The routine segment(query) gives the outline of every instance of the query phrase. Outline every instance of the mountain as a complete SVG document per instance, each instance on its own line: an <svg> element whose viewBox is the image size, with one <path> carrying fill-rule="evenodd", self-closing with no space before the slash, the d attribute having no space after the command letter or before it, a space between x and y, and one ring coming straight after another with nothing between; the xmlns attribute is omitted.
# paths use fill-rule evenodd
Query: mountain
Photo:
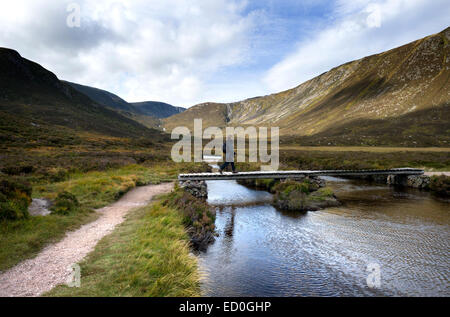
<svg viewBox="0 0 450 317"><path fill-rule="evenodd" d="M161 136L160 132L147 128L135 121L125 117L114 111L107 108L91 99L68 84L59 80L55 75L38 64L21 57L19 53L13 50L5 48L0 48L0 129L3 141L8 140L15 140L25 133L33 134L37 131L63 131L65 135L86 132L118 137L134 137L157 138Z"/></svg>
<svg viewBox="0 0 450 317"><path fill-rule="evenodd" d="M92 87L74 83L66 81L62 81L67 84L68 84L80 92L86 95L94 101L101 105L111 108L120 110L129 111L134 111L134 107L133 107L127 102L118 96L114 94L104 90Z"/></svg>
<svg viewBox="0 0 450 317"><path fill-rule="evenodd" d="M179 114L177 114L163 120L163 127L169 132L174 128L178 126L184 126L188 127L193 131L193 125L194 119L201 118L203 121L203 127L207 127L211 126L223 128L226 127L229 120L228 116L229 110L229 105L220 103L214 103L208 102L194 106Z"/></svg>
<svg viewBox="0 0 450 317"><path fill-rule="evenodd" d="M151 116L158 118L166 118L171 116L182 112L187 109L180 107L175 107L169 104L161 102L151 101L145 101L141 102L131 103L136 109L146 115Z"/></svg>
<svg viewBox="0 0 450 317"><path fill-rule="evenodd" d="M102 105L119 111L123 111L125 115L133 116L151 116L155 118L165 118L181 112L186 108L176 107L166 103L154 101L149 101L133 103L129 103L118 96L108 91L88 86L86 86L70 82L65 82L80 92L86 95L96 102Z"/></svg>
<svg viewBox="0 0 450 317"><path fill-rule="evenodd" d="M204 126L212 125L217 126L278 126L283 137L294 142L311 145L386 145L425 146L448 146L450 142L450 87L449 83L450 71L449 53L450 27L441 32L391 50L347 63L332 69L292 89L271 95L253 98L238 102L226 104L208 103L195 106L180 114L164 119L164 125L168 131L179 124L192 128L194 118L204 118ZM213 121L209 114L215 114Z"/></svg>

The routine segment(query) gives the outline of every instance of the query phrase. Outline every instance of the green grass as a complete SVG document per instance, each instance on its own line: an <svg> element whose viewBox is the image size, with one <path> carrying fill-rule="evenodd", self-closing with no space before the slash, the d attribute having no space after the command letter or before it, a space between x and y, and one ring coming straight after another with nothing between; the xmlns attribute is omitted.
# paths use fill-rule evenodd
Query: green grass
<svg viewBox="0 0 450 317"><path fill-rule="evenodd" d="M327 199L328 198L333 197L334 194L331 188L327 187L323 187L314 192L310 195L310 199L314 200L323 201Z"/></svg>
<svg viewBox="0 0 450 317"><path fill-rule="evenodd" d="M79 201L81 205L90 208L99 208L115 201L131 189L135 187L150 184L158 184L162 182L174 181L180 172L195 171L205 171L206 167L202 164L188 163L178 164L171 162L157 163L150 166L139 165L135 164L103 171L95 171L84 173L74 173L69 176L68 180L56 183L38 184L33 189L33 197L43 197L53 200L59 192L66 191L75 195Z"/></svg>
<svg viewBox="0 0 450 317"><path fill-rule="evenodd" d="M200 292L196 258L190 255L189 241L186 233L181 214L173 208L162 206L158 201L152 205L140 209L129 215L126 221L122 224L111 234L103 238L96 247L81 264L81 288L70 288L66 286L59 286L43 296L123 296L127 297L142 296L158 297L167 296L199 296Z"/></svg>
<svg viewBox="0 0 450 317"><path fill-rule="evenodd" d="M376 152L380 153L387 152L446 152L450 152L450 147L394 147L372 146L304 146L292 144L280 144L280 148L286 150L311 151L348 152Z"/></svg>
<svg viewBox="0 0 450 317"><path fill-rule="evenodd" d="M154 184L174 179L176 174L176 169L171 170L170 168L166 169L160 166L155 166L151 168L138 165L130 165L124 167L102 171L94 171L86 173L75 173L70 175L68 180L56 183L42 184L35 186L33 193L33 197L44 197L50 199L54 199L59 192L66 191L74 194L82 205L89 208L99 208L115 201L131 189L139 185Z"/></svg>
<svg viewBox="0 0 450 317"><path fill-rule="evenodd" d="M404 167L410 167L421 168L430 171L450 171L450 159L449 152L443 151L428 152L412 151L395 151L389 152L363 151L354 151L316 150L286 149L280 149L280 169L294 169L307 170L330 169L384 169Z"/></svg>
<svg viewBox="0 0 450 317"><path fill-rule="evenodd" d="M155 184L165 181L174 180L179 172L195 171L204 169L203 164L196 164L192 163L178 164L167 162L163 164L157 163L147 167L140 165L133 165L102 171L96 171L70 174L67 181L54 183L34 184L32 197L55 200L58 194L65 191L75 195L80 204L79 208L68 215L58 215L52 214L45 217L37 217L9 222L0 222L0 243L2 247L0 251L0 270L4 270L24 260L34 256L47 244L60 240L66 231L74 229L97 218L97 214L92 212L92 208L101 208L117 200L128 191L136 186L148 184Z"/></svg>

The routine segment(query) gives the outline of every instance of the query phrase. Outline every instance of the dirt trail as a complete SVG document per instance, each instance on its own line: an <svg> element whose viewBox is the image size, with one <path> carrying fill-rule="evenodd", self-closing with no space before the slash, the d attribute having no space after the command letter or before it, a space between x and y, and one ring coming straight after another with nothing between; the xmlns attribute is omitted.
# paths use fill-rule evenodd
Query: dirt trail
<svg viewBox="0 0 450 317"><path fill-rule="evenodd" d="M150 185L136 188L132 190L125 195L118 201L97 211L102 214L98 219L79 228L78 230L67 233L65 238L57 243L49 245L45 248L34 258L22 262L10 269L0 274L0 297L15 296L38 296L43 293L50 290L55 286L66 282L70 275L69 267L73 264L81 261L87 254L93 250L99 240L109 233L119 224L124 221L124 217L128 212L137 207L144 206L151 200L153 196L170 191L173 187L173 183L166 183L158 185Z"/></svg>
<svg viewBox="0 0 450 317"><path fill-rule="evenodd" d="M450 176L450 172L425 172L424 174L428 176L432 176L436 175L437 176L441 175Z"/></svg>

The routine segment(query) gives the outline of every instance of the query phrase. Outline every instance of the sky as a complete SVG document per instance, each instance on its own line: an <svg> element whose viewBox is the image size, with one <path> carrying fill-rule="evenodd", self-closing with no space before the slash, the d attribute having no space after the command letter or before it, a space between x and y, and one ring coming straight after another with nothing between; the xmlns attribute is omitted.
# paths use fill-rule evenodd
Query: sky
<svg viewBox="0 0 450 317"><path fill-rule="evenodd" d="M61 79L108 90L131 102L152 100L166 102L176 106L189 107L202 102L231 102L286 90L344 63L393 48L443 30L449 26L450 0L336 0L332 1L314 0L132 0L125 1L105 0L0 0L0 46L15 49L24 57L40 64L53 72Z"/></svg>

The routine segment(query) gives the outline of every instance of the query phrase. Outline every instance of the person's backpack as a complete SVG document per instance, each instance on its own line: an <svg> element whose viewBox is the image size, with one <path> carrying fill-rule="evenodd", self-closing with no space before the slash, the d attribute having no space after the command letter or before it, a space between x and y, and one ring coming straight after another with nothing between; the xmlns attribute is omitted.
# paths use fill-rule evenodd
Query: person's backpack
<svg viewBox="0 0 450 317"><path fill-rule="evenodd" d="M223 153L226 153L226 142L223 143L223 149L222 147Z"/></svg>

